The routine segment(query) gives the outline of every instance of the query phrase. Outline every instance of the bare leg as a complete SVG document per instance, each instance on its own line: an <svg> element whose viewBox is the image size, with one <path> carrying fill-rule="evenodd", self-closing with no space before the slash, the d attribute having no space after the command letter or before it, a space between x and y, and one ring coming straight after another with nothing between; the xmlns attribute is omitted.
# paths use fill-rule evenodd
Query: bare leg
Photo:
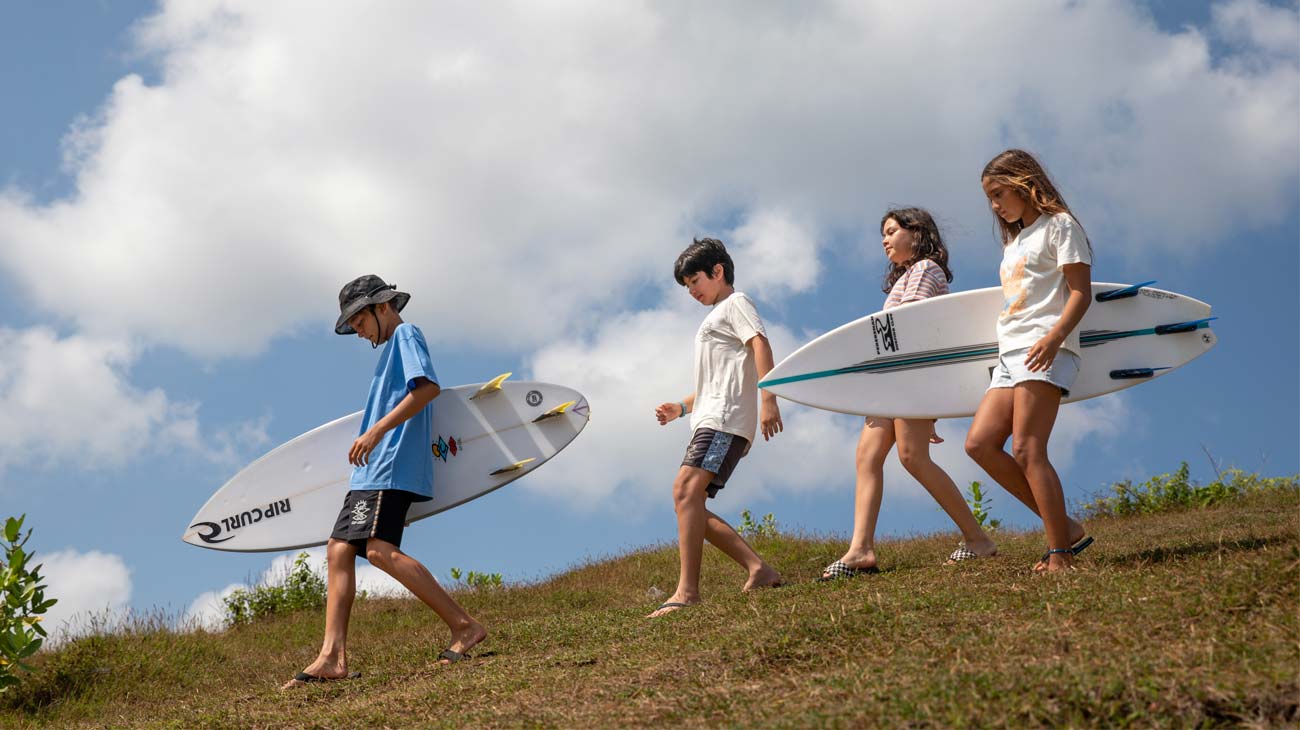
<svg viewBox="0 0 1300 730"><path fill-rule="evenodd" d="M458 653L463 653L487 637L486 629L466 612L439 584L423 564L403 552L394 544L372 537L367 543L367 559L374 565L397 580L413 594L432 609L447 625L451 631L452 641L449 648Z"/></svg>
<svg viewBox="0 0 1300 730"><path fill-rule="evenodd" d="M861 433L855 456L856 476L853 533L847 550L839 560L851 568L869 568L875 566L874 537L883 495L883 464L895 441L894 425L892 419L878 418L867 418Z"/></svg>
<svg viewBox="0 0 1300 730"><path fill-rule="evenodd" d="M675 592L666 602L693 604L699 602L699 577L703 546L707 528L707 511L705 507L708 486L714 475L704 469L682 465L673 486L673 495L678 524L679 542L679 580ZM656 617L678 609L676 607L667 607L653 612L647 617Z"/></svg>
<svg viewBox="0 0 1300 730"><path fill-rule="evenodd" d="M1039 506L1023 469L1012 456L1003 449L1013 430L1013 413L1015 406L1015 388L997 388L987 392L980 404L969 431L965 446L966 452L975 461L1001 486L1041 518ZM1086 533L1082 525L1066 516L1071 544L1083 538Z"/></svg>
<svg viewBox="0 0 1300 730"><path fill-rule="evenodd" d="M895 419L894 425L900 462L909 473L920 482L961 531L968 549L982 557L996 554L996 547L994 543L979 525L962 495L949 475L931 460L929 452L930 435L934 432L931 420L915 420Z"/></svg>
<svg viewBox="0 0 1300 730"><path fill-rule="evenodd" d="M781 580L780 573L767 564L737 532L722 518L706 509L705 539L747 570L748 578L742 590L747 591L757 588L780 586Z"/></svg>
<svg viewBox="0 0 1300 730"><path fill-rule="evenodd" d="M1070 521L1067 515L1062 486L1057 473L1048 458L1047 447L1049 437L1059 409L1061 394L1059 387L1041 381L1019 383L1014 389L1013 446L1014 459L1024 472L1043 521L1049 547L1053 549L1066 549L1071 546ZM1053 572L1071 567L1073 554L1051 554L1045 569Z"/></svg>
<svg viewBox="0 0 1300 730"><path fill-rule="evenodd" d="M321 649L316 660L303 670L308 675L325 678L342 678L348 675L346 656L346 641L351 609L355 595L355 568L356 548L346 541L330 539L327 545L327 596L325 633ZM281 687L286 689L303 684L297 680L290 680Z"/></svg>

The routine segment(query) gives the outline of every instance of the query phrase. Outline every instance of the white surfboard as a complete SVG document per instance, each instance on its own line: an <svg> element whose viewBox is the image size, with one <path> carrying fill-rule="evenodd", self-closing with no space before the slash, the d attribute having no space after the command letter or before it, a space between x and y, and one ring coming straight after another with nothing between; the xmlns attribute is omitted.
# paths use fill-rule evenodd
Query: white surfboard
<svg viewBox="0 0 1300 730"><path fill-rule="evenodd" d="M489 382L444 389L433 402L431 457L434 461L434 500L412 504L406 517L407 524L454 507L495 490L533 471L570 443L588 423L590 408L585 398L572 388L537 382L504 382L509 372ZM358 412L316 428L276 448L236 474L210 498L190 522L181 539L193 545L219 550L250 552L288 550L324 544L328 539L348 488L352 469L346 458L359 432L363 412Z"/></svg>
<svg viewBox="0 0 1300 730"><path fill-rule="evenodd" d="M1001 288L993 287L926 299L863 317L814 339L783 360L758 384L779 396L814 407L851 414L909 418L938 418L972 416L989 384L997 359L996 320L1004 302ZM1210 305L1186 296L1149 287L1149 282L1136 285L1092 283L1094 299L1080 324L1082 368L1077 381L1064 402L1078 401L1123 389L1165 375L1208 351L1217 341L1209 327Z"/></svg>

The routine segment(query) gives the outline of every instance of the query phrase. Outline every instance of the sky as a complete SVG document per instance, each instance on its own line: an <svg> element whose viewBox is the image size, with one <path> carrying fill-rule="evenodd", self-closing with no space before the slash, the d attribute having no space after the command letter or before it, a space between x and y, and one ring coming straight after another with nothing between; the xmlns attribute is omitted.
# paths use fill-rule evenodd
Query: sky
<svg viewBox="0 0 1300 730"><path fill-rule="evenodd" d="M1050 447L1069 500L1079 504L1121 479L1143 479L1187 463L1202 482L1229 466L1271 475L1300 473L1300 330L1295 323L1300 251L1300 7L1294 2L995 1L962 8L945 2L384 3L67 1L0 5L0 516L25 514L57 605L50 623L66 637L94 616L162 613L178 620L212 621L222 595L283 568L293 555L219 553L181 543L190 516L238 469L285 440L362 407L375 353L361 341L332 334L340 286L361 273L378 273L413 295L404 317L424 329L443 386L480 382L503 372L578 388L592 402L592 424L555 460L507 488L410 527L403 546L446 581L453 566L529 582L585 562L676 539L670 486L689 436L682 422L659 428L652 409L690 391L693 333L706 312L671 279L674 258L697 235L723 238L737 261L737 286L757 302L778 359L815 336L881 307L880 215L894 205L923 205L941 222L958 291L997 285L999 251L978 171L1006 147L1028 148L1041 158L1094 243L1094 281L1157 283L1213 304L1219 345L1194 363L1146 385L1063 408ZM861 420L782 403L786 433L754 448L712 508L729 519L771 513L785 531L845 536L851 528L854 447ZM935 503L891 458L879 533L887 537L953 530ZM969 419L941 420L935 458L961 484L988 479L961 450ZM1031 513L994 488L991 514L1016 528L1039 526ZM375 591L394 589L370 568L360 574Z"/></svg>

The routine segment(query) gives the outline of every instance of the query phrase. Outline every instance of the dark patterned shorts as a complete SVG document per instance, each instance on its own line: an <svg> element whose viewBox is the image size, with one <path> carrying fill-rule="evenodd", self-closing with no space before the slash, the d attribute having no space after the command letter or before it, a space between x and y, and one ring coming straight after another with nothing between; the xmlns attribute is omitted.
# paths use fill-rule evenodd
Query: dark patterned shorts
<svg viewBox="0 0 1300 730"><path fill-rule="evenodd" d="M350 490L345 497L344 504L338 516L331 538L347 541L356 547L361 555L365 556L366 542L371 538L378 538L399 547L403 535L407 510L414 501L422 501L419 495L399 489L381 490Z"/></svg>
<svg viewBox="0 0 1300 730"><path fill-rule="evenodd" d="M745 438L707 428L701 428L695 431L686 452L682 465L704 469L715 474L707 490L710 498L715 497L718 491L724 487L739 461L744 455L749 444Z"/></svg>

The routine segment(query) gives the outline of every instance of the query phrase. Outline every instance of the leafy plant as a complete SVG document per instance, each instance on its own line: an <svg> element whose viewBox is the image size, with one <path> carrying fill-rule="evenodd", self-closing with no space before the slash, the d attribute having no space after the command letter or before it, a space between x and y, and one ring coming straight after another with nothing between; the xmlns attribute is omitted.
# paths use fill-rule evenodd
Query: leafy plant
<svg viewBox="0 0 1300 730"><path fill-rule="evenodd" d="M481 573L474 571L469 571L465 576L464 583L471 588L475 589L500 588L503 584L503 579L501 573ZM450 569L451 577L455 580L461 580L462 573L459 568L454 567Z"/></svg>
<svg viewBox="0 0 1300 730"><path fill-rule="evenodd" d="M991 518L990 508L992 501L987 493L983 491L979 481L972 481L967 493L966 499L972 513L980 527L989 530L997 530L1001 524L1000 520Z"/></svg>
<svg viewBox="0 0 1300 730"><path fill-rule="evenodd" d="M247 623L274 614L321 607L326 603L327 581L309 565L309 553L301 552L297 556L292 567L274 581L247 589L238 589L223 600L228 621L233 625Z"/></svg>
<svg viewBox="0 0 1300 730"><path fill-rule="evenodd" d="M737 529L738 533L743 537L772 538L777 537L779 533L778 527L773 514L769 513L763 516L760 522L756 523L750 511L746 509L741 512L741 522Z"/></svg>
<svg viewBox="0 0 1300 730"><path fill-rule="evenodd" d="M1262 491L1288 491L1300 494L1300 477L1263 477L1237 469L1229 469L1222 472L1210 484L1200 485L1190 480L1188 464L1184 461L1175 472L1157 475L1136 486L1129 480L1113 483L1111 489L1112 495L1099 497L1083 505L1088 516L1097 517L1145 514L1182 509L1207 507L1231 499Z"/></svg>
<svg viewBox="0 0 1300 730"><path fill-rule="evenodd" d="M41 565L27 567L34 554L23 550L33 531L22 532L25 515L15 518L8 518L4 524L3 537L4 562L0 566L0 680L0 694L18 683L17 671L31 672L31 667L23 662L38 651L48 634L40 624L43 614L58 601L45 598L45 586L39 573Z"/></svg>

